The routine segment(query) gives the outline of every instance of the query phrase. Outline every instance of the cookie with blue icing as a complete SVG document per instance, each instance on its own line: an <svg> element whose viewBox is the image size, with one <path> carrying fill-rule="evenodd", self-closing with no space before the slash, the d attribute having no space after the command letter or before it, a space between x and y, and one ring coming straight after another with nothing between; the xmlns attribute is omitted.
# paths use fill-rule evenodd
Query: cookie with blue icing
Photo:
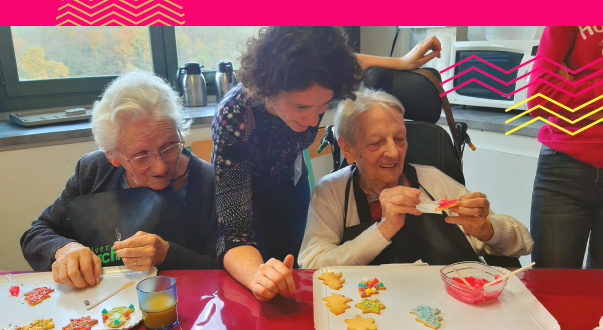
<svg viewBox="0 0 603 330"><path fill-rule="evenodd" d="M442 317L439 315L441 311L437 308L433 308L429 306L418 306L410 310L411 314L417 315L415 320L422 323L427 326L434 329L438 329L441 325Z"/></svg>

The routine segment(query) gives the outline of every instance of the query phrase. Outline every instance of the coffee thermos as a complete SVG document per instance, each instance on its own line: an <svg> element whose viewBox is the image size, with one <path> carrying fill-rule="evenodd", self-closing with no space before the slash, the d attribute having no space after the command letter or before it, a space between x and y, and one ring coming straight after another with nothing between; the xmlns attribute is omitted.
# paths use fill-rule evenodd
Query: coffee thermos
<svg viewBox="0 0 603 330"><path fill-rule="evenodd" d="M232 62L227 61L220 61L218 64L218 69L215 77L217 102L219 102L230 89L238 83L237 79L233 70Z"/></svg>
<svg viewBox="0 0 603 330"><path fill-rule="evenodd" d="M177 84L180 95L184 97L184 107L201 107L207 105L207 98L206 83L205 79L201 73L202 66L198 63L194 62L187 62L185 65L179 68L177 74Z"/></svg>

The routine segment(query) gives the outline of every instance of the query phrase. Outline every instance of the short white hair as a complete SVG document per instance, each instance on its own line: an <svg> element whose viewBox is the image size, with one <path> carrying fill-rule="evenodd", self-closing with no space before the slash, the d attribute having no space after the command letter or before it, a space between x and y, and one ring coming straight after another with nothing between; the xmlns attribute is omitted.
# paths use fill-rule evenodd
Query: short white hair
<svg viewBox="0 0 603 330"><path fill-rule="evenodd" d="M120 128L130 122L146 119L153 120L171 120L184 137L189 133L190 121L184 118L181 112L181 107L178 95L166 81L152 73L143 71L136 71L121 75L110 83L102 95L102 98L94 103L91 122L93 137L101 150L114 150L117 145Z"/></svg>
<svg viewBox="0 0 603 330"><path fill-rule="evenodd" d="M385 92L381 91L365 88L354 93L355 100L350 99L342 100L338 105L334 120L335 137L340 137L348 143L353 144L355 140L356 128L356 120L359 115L368 110L376 106L384 109L397 110L404 116L404 108L399 100L395 97Z"/></svg>

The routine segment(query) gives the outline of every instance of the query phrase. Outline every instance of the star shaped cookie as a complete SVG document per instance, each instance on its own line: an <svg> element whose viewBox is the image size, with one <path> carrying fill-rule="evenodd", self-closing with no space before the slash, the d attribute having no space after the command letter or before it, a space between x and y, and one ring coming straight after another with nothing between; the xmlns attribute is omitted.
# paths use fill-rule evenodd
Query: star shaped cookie
<svg viewBox="0 0 603 330"><path fill-rule="evenodd" d="M348 325L348 330L375 330L378 328L377 327L374 323L374 319L368 318L364 318L359 315L355 315L357 316L353 319L346 319L345 321Z"/></svg>
<svg viewBox="0 0 603 330"><path fill-rule="evenodd" d="M362 299L362 301L354 306L362 310L363 314L369 313L373 313L380 314L380 309L385 309L385 305L382 304L379 300L380 299Z"/></svg>

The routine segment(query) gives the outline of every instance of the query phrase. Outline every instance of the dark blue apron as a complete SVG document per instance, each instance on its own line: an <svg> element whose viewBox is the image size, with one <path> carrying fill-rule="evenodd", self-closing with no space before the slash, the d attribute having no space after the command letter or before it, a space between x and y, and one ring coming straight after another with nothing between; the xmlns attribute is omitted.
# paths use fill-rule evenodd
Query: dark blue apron
<svg viewBox="0 0 603 330"><path fill-rule="evenodd" d="M198 218L201 210L196 210L196 206L187 207L170 188L160 191L142 187L130 189L122 189L79 196L71 201L67 208L64 224L66 237L73 238L82 244L91 248L93 252L101 258L104 267L124 264L111 247L116 240L116 228L121 235L121 239L124 240L139 231L157 234L167 241L176 241L181 245L192 248L198 245L199 236L193 233L201 233L201 228L188 228L192 222L191 217Z"/></svg>
<svg viewBox="0 0 603 330"><path fill-rule="evenodd" d="M431 265L444 265L462 261L480 261L465 235L457 225L445 223L445 213L440 214L425 213L419 216L406 214L404 226L390 239L392 243L383 250L370 264L374 265L394 263L412 263L419 259ZM344 230L341 243L355 238L374 223L371 217L368 201L358 182L358 175L355 164L347 183L344 207ZM347 228L347 213L350 185L353 186L360 224ZM430 198L434 200L430 193L419 184L415 168L406 164L403 170L412 186L417 189L422 188Z"/></svg>

